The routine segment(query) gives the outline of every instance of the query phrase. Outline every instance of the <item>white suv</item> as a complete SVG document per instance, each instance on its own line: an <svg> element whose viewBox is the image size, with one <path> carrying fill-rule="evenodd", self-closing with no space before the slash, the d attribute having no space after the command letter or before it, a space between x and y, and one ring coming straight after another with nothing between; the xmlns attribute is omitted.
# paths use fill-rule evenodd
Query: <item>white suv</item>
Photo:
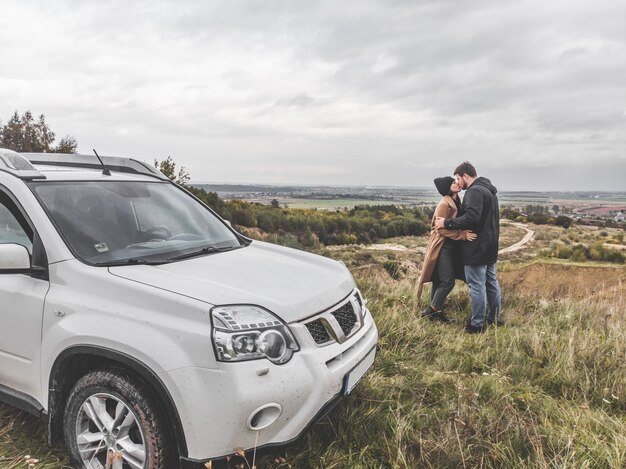
<svg viewBox="0 0 626 469"><path fill-rule="evenodd" d="M377 329L352 276L343 264L323 257L245 238L191 194L148 165L131 159L107 157L102 163L89 155L22 154L0 149L0 399L48 420L50 442L63 437L75 468L103 468L111 458L123 458L124 469L186 467L232 454L236 449L285 443L293 440L351 390L375 360Z"/></svg>

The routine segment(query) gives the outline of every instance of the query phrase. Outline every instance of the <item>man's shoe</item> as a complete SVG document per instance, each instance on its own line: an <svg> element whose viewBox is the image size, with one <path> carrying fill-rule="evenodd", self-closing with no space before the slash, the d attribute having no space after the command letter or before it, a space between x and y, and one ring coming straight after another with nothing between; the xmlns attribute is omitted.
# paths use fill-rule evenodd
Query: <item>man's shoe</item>
<svg viewBox="0 0 626 469"><path fill-rule="evenodd" d="M468 322L465 327L465 331L468 333L472 334L483 333L485 330L484 324L483 326L477 326L473 325L469 322Z"/></svg>
<svg viewBox="0 0 626 469"><path fill-rule="evenodd" d="M499 319L495 321L491 319L488 319L487 322L490 326L502 327L506 326L506 322L501 319Z"/></svg>

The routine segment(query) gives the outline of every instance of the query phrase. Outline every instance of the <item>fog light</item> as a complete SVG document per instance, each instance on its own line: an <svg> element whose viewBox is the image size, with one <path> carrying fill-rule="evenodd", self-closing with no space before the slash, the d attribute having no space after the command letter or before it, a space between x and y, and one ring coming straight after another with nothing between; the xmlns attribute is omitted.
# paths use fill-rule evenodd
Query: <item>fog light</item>
<svg viewBox="0 0 626 469"><path fill-rule="evenodd" d="M275 423L282 413L282 406L277 403L270 403L260 407L251 413L247 420L246 425L249 430L256 431L266 428Z"/></svg>

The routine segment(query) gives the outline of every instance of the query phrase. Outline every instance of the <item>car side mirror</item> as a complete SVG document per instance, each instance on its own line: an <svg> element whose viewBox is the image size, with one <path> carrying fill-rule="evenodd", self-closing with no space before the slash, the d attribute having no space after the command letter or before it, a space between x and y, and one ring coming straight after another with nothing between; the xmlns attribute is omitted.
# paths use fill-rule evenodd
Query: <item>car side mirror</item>
<svg viewBox="0 0 626 469"><path fill-rule="evenodd" d="M231 228L232 228L232 224L231 223L229 220L224 220L225 223Z"/></svg>
<svg viewBox="0 0 626 469"><path fill-rule="evenodd" d="M30 271L31 267L29 252L24 246L17 244L0 244L0 273L20 273Z"/></svg>

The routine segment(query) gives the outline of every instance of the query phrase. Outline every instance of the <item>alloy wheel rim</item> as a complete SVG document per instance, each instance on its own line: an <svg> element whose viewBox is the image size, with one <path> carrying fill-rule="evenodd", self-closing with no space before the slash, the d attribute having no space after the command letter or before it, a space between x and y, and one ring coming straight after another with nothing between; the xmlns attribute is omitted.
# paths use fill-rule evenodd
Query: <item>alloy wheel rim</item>
<svg viewBox="0 0 626 469"><path fill-rule="evenodd" d="M107 459L111 453L120 453L122 458L122 468L127 469L144 469L147 455L146 442L143 432L136 414L121 399L110 394L98 393L88 397L81 406L76 419L76 441L80 456L86 468L91 469L102 469L106 467Z"/></svg>

